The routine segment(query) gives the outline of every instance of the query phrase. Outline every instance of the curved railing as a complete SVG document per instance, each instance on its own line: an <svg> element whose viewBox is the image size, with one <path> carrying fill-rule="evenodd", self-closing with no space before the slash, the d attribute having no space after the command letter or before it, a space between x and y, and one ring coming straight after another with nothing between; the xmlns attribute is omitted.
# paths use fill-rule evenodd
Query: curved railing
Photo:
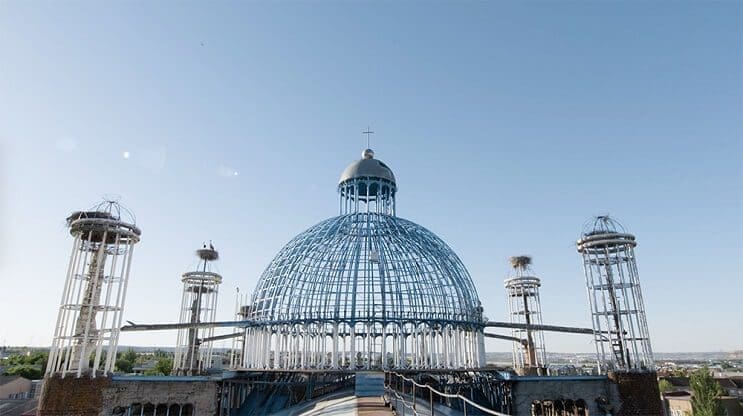
<svg viewBox="0 0 743 416"><path fill-rule="evenodd" d="M462 401L463 415L467 416L467 410L468 406L475 408L484 413L489 415L500 416L511 416L485 407L474 402L466 397L459 394L452 394L439 391L429 385L419 383L414 380L396 372L385 372L385 390L391 397L395 397L403 406L399 414L403 415L407 414L406 409L410 409L412 416L425 415L435 416L434 397L440 398L457 399ZM417 409L417 403L416 388L429 389L429 409L425 412ZM401 383L397 383L401 386L401 392L398 392L390 382L393 376L398 377ZM405 393L405 386L408 381L411 385L411 392ZM413 397L405 398L406 393Z"/></svg>

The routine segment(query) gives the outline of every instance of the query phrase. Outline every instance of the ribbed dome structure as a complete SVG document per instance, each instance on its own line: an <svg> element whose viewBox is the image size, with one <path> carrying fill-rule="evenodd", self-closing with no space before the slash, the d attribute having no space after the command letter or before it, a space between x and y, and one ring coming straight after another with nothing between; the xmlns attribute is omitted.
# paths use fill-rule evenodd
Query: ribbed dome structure
<svg viewBox="0 0 743 416"><path fill-rule="evenodd" d="M282 320L309 316L315 319L329 319L350 321L379 321L398 320L456 322L472 322L478 319L478 300L466 270L456 254L440 239L423 227L401 218L374 213L366 214L359 213L340 216L323 221L300 234L284 247L267 269L256 292L255 317L270 320Z"/></svg>
<svg viewBox="0 0 743 416"><path fill-rule="evenodd" d="M468 272L456 254L438 237L423 227L394 215L396 184L391 170L381 162L356 175L360 162L376 161L371 150L366 149L361 161L352 163L345 171L338 186L341 215L321 222L295 237L280 251L261 276L249 307L248 318L257 323L248 329L243 364L250 368L344 368L348 369L397 368L472 368L484 365L483 318L480 303Z"/></svg>

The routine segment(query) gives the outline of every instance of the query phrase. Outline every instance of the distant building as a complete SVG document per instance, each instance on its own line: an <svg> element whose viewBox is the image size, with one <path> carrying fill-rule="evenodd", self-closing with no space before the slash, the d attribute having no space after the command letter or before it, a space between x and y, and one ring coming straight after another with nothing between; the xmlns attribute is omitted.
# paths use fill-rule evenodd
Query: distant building
<svg viewBox="0 0 743 416"><path fill-rule="evenodd" d="M716 378L716 380L721 387L726 391L728 395L736 398L743 399L743 377L726 377L724 378Z"/></svg>
<svg viewBox="0 0 743 416"><path fill-rule="evenodd" d="M716 376L715 381L721 386L728 396L740 399L743 399L743 377L731 377L717 378ZM665 380L669 382L675 391L690 391L689 377L675 376L663 376L658 378L660 380Z"/></svg>
<svg viewBox="0 0 743 416"><path fill-rule="evenodd" d="M675 391L663 393L663 402L667 416L694 416L692 401L693 393L686 391ZM737 398L726 396L720 398L721 404L726 416L743 416L743 408Z"/></svg>
<svg viewBox="0 0 743 416"><path fill-rule="evenodd" d="M26 398L30 396L32 381L20 376L0 376L0 399L19 399Z"/></svg>
<svg viewBox="0 0 743 416"><path fill-rule="evenodd" d="M682 391L689 390L689 377L681 376L661 376L658 381L664 380L668 382L672 386L674 391Z"/></svg>
<svg viewBox="0 0 743 416"><path fill-rule="evenodd" d="M154 360L150 360L138 366L133 367L132 369L132 373L139 375L143 375L147 372L155 369L157 363L158 362Z"/></svg>

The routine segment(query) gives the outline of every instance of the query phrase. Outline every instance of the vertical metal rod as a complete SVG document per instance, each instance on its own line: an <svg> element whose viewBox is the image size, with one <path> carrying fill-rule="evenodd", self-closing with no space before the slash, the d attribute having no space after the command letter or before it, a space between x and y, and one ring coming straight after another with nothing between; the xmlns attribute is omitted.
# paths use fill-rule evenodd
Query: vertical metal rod
<svg viewBox="0 0 743 416"><path fill-rule="evenodd" d="M412 385L412 390L413 404L412 406L415 411L416 408L416 401L417 403L416 396L416 387L415 383L411 381Z"/></svg>
<svg viewBox="0 0 743 416"><path fill-rule="evenodd" d="M430 406L431 416L434 416L434 406L433 393L433 389L432 391L429 387L430 399Z"/></svg>

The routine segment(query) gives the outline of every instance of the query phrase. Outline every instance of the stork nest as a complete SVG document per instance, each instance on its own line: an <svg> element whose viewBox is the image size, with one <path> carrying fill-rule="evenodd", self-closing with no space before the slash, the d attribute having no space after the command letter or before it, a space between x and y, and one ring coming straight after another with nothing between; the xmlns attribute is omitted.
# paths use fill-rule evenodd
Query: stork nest
<svg viewBox="0 0 743 416"><path fill-rule="evenodd" d="M532 258L529 256L523 255L521 256L513 256L509 258L509 262L514 269L519 269L523 270L527 268L532 262Z"/></svg>
<svg viewBox="0 0 743 416"><path fill-rule="evenodd" d="M219 254L216 250L204 248L205 249L200 249L196 251L198 257L202 259L202 260L213 261L217 260L219 258Z"/></svg>

